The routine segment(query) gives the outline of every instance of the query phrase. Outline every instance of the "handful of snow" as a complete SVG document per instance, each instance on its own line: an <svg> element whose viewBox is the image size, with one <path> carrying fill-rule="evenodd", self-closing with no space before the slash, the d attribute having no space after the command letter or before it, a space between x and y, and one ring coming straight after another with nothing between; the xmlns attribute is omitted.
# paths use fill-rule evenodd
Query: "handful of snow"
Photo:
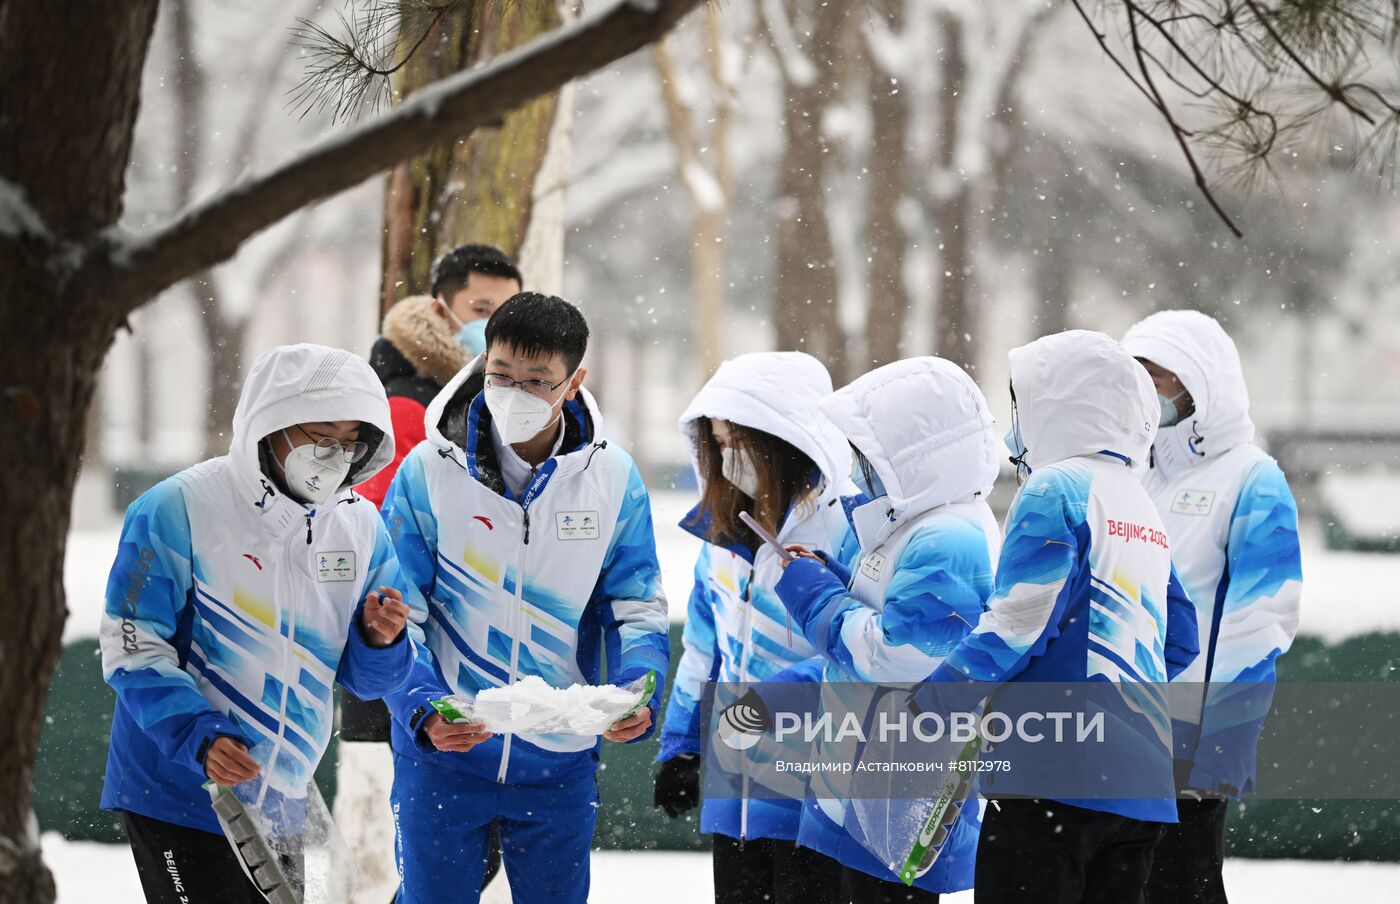
<svg viewBox="0 0 1400 904"><path fill-rule="evenodd" d="M527 676L510 685L483 690L473 699L456 695L433 701L433 706L448 722L481 722L494 734L543 734L598 735L607 731L613 724L638 712L655 692L656 673L649 671L645 676L625 686L603 685L572 685L566 688L554 688L537 676Z"/></svg>

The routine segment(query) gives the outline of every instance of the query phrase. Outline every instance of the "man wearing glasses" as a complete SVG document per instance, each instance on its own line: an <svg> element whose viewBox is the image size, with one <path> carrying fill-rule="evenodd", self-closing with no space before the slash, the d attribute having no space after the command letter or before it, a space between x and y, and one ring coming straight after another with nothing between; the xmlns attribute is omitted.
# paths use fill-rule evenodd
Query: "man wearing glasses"
<svg viewBox="0 0 1400 904"><path fill-rule="evenodd" d="M366 362L349 352L313 345L274 348L254 362L236 410L230 454L190 467L157 485L129 506L107 590L101 637L104 676L117 695L102 801L104 808L121 812L148 902L261 900L223 836L203 783L210 779L226 787L256 781L260 799L302 800L334 728L332 688L337 681L363 698L378 698L407 680L421 633L408 623L404 581L389 537L374 508L349 488L391 461L394 440L384 390Z"/></svg>
<svg viewBox="0 0 1400 904"><path fill-rule="evenodd" d="M391 713L395 764L393 803L402 884L399 902L478 901L491 822L498 826L506 875L516 904L584 904L589 892L589 853L598 802L595 774L601 747L598 736L528 734L492 736L482 724L449 724L430 705L450 693L473 699L478 691L536 676L555 688L603 683L601 661L606 648L607 683L625 685L652 670L664 678L668 659L667 625L647 491L629 454L599 435L600 414L583 385L588 326L576 307L557 297L522 292L495 311L486 328L487 352L457 375L427 409L426 440L404 459L382 510L410 583L417 589L411 619L423 626L430 656L419 657L409 683L385 699ZM640 713L616 723L602 737L613 742L639 741L650 734L664 689L661 681Z"/></svg>

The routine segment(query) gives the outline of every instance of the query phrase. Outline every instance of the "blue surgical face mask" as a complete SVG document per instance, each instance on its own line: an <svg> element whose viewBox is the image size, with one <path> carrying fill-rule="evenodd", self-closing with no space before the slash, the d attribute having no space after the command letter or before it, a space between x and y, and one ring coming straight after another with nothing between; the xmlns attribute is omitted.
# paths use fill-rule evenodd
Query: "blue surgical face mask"
<svg viewBox="0 0 1400 904"><path fill-rule="evenodd" d="M460 345L474 357L482 354L486 349L486 331L487 319L476 319L463 324L459 330L457 339Z"/></svg>
<svg viewBox="0 0 1400 904"><path fill-rule="evenodd" d="M856 458L852 466L851 478L861 493L873 500L886 495L886 491L881 480L872 471L871 476L873 483L866 480L865 470L861 466L860 459Z"/></svg>
<svg viewBox="0 0 1400 904"><path fill-rule="evenodd" d="M1031 468L1025 461L1028 450L1020 433L1018 420L1013 415L1013 425L1004 438L1004 442L1011 454L1010 462L1015 466L1018 486L1024 482L1031 472Z"/></svg>
<svg viewBox="0 0 1400 904"><path fill-rule="evenodd" d="M1187 394L1184 389L1175 396L1168 397L1158 394L1160 411L1159 422L1159 427L1168 427L1173 426L1179 422L1181 416L1177 407L1177 401Z"/></svg>

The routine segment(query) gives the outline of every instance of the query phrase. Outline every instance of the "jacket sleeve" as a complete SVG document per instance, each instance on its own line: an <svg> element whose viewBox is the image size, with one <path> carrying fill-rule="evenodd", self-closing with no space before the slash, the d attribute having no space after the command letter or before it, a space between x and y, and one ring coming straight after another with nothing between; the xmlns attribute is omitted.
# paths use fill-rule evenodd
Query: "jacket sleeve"
<svg viewBox="0 0 1400 904"><path fill-rule="evenodd" d="M375 545L365 583L360 589L360 602L351 621L346 647L337 672L337 680L361 700L377 699L403 685L408 679L415 657L415 644L422 642L422 628L411 621L397 639L387 647L377 648L370 645L363 632L361 617L367 595L383 586L392 587L402 593L411 612L416 608L410 599L418 590L408 585L403 575L386 529L381 519L376 517L372 522L376 534Z"/></svg>
<svg viewBox="0 0 1400 904"><path fill-rule="evenodd" d="M1234 794L1248 790L1252 782L1257 744L1271 696L1276 659L1289 649L1298 625L1302 584L1301 554L1298 537L1296 505L1282 472L1271 459L1257 463L1243 486L1231 520L1226 549L1226 569L1216 599L1216 633L1200 737L1189 782L1191 787Z"/></svg>
<svg viewBox="0 0 1400 904"><path fill-rule="evenodd" d="M412 399L400 396L390 396L389 401L391 420L395 442L394 455L390 464L378 472L369 480L354 488L360 495L373 502L376 507L382 509L387 498L392 481L407 455L426 438L425 407Z"/></svg>
<svg viewBox="0 0 1400 904"><path fill-rule="evenodd" d="M104 679L117 693L118 702L162 752L174 762L203 776L203 755L216 737L229 736L252 746L242 732L201 694L192 676L184 670L176 639L187 626L194 570L191 532L184 496L178 483L168 479L138 498L127 511L115 562L110 573L100 634Z"/></svg>
<svg viewBox="0 0 1400 904"><path fill-rule="evenodd" d="M1199 647L1198 626L1195 606L1181 582L1173 565L1171 569L1167 591L1167 619L1164 655L1168 680L1174 679L1194 661L1200 652Z"/></svg>
<svg viewBox="0 0 1400 904"><path fill-rule="evenodd" d="M1066 588L1089 543L1085 514L1088 488L1079 486L1075 476L1051 467L1032 474L1013 504L996 575L996 588L974 630L955 649L929 679L987 682L1004 682L1016 676L1058 636L1068 602Z"/></svg>
<svg viewBox="0 0 1400 904"><path fill-rule="evenodd" d="M613 537L590 603L599 609L611 684L623 685L643 676L649 670L656 670L656 690L648 704L652 717L652 726L635 741L646 739L656 729L669 661L669 626L666 601L662 590L648 493L634 464L632 464Z"/></svg>
<svg viewBox="0 0 1400 904"><path fill-rule="evenodd" d="M816 584L817 592L793 592L802 573L792 575L793 583L784 586L796 563L787 569L777 591L819 599L814 606L797 603L792 610L809 641L823 654L862 681L917 681L931 673L965 636L981 612L983 601L992 589L992 571L985 538L972 525L948 525L921 530L911 538L898 563L888 565L897 569L887 588L882 612L869 607L830 580Z"/></svg>
<svg viewBox="0 0 1400 904"><path fill-rule="evenodd" d="M665 762L680 754L700 754L703 749L701 734L702 703L706 686L717 679L720 661L710 579L712 547L706 542L698 555L694 571L694 584L688 605L687 618L683 634L683 652L672 686L661 733L658 762Z"/></svg>
<svg viewBox="0 0 1400 904"><path fill-rule="evenodd" d="M424 629L429 617L428 609L436 578L437 522L429 501L421 456L411 453L404 461L391 485L382 514L406 586L405 601L410 607L409 636L413 642L413 659L407 679L397 689L382 695L391 716L415 739L425 717L433 712L430 702L452 693L442 676L431 651L425 642Z"/></svg>

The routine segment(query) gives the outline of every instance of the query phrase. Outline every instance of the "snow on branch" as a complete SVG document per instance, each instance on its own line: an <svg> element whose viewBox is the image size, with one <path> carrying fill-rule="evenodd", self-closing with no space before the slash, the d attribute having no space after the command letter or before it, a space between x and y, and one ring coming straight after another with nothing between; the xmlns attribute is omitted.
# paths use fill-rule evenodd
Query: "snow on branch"
<svg viewBox="0 0 1400 904"><path fill-rule="evenodd" d="M15 238L26 235L39 238L48 237L49 231L41 216L29 204L21 187L0 177L0 236Z"/></svg>
<svg viewBox="0 0 1400 904"><path fill-rule="evenodd" d="M96 282L128 313L165 287L232 257L245 240L291 213L351 187L405 159L441 143L459 139L476 128L499 121L509 110L619 59L655 41L703 0L621 0L606 9L560 28L481 67L448 77L419 91L394 109L319 143L269 173L236 184L186 210L166 226L136 235L116 226L104 233L108 254L90 256L82 277Z"/></svg>

